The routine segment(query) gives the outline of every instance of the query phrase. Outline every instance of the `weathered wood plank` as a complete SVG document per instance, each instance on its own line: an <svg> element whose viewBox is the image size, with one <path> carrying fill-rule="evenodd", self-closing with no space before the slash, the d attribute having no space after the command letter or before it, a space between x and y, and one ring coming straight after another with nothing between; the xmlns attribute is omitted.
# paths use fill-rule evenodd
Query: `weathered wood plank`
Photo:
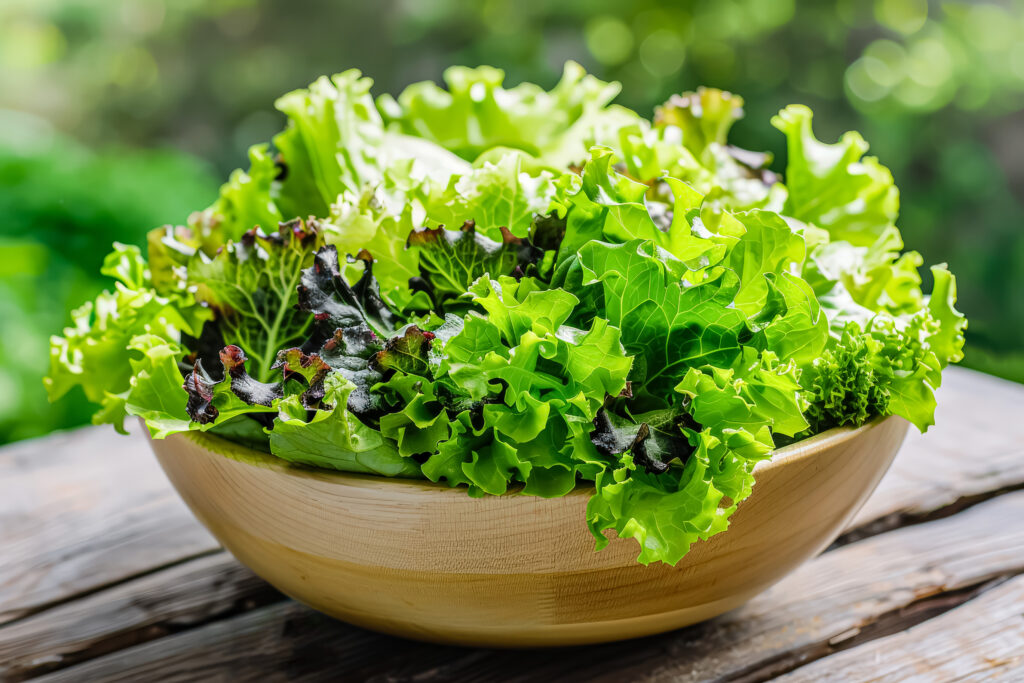
<svg viewBox="0 0 1024 683"><path fill-rule="evenodd" d="M895 681L929 683L936 681L1024 681L1024 577L1017 577L938 617L904 631L825 658L779 679L787 683L826 683L832 681Z"/></svg>
<svg viewBox="0 0 1024 683"><path fill-rule="evenodd" d="M173 681L250 681L357 680L346 675L354 669L366 664L366 658L379 659L387 656L384 640L400 647L402 641L380 637L357 628L341 624L293 602L288 601L133 648L37 679L41 681L103 681L107 682L148 680Z"/></svg>
<svg viewBox="0 0 1024 683"><path fill-rule="evenodd" d="M0 556L0 624L70 598L216 549L216 542L197 524L167 484L140 434L120 438L107 428L90 428L22 443L0 450L0 542L7 551ZM938 423L926 436L912 435L880 488L854 522L855 531L848 539L894 526L993 492L1024 486L1024 423L1014 412L1024 399L1023 387L967 370L949 369L940 393Z"/></svg>
<svg viewBox="0 0 1024 683"><path fill-rule="evenodd" d="M283 599L282 595L242 566L224 551L211 556L203 557L57 606L0 628L0 680L17 681L140 643L158 638Z"/></svg>
<svg viewBox="0 0 1024 683"><path fill-rule="evenodd" d="M898 457L876 491L851 524L851 528L860 529L860 534L892 528L908 520L928 517L945 508L950 513L959 506L998 491L1024 487L1024 421L1021 417L1024 403L1024 386L968 370L950 368L944 374L943 386L939 389L936 425L923 435L912 428Z"/></svg>
<svg viewBox="0 0 1024 683"><path fill-rule="evenodd" d="M174 681L198 676L239 680L305 680L358 679L435 681L548 680L575 681L610 680L692 681L766 677L823 656L870 628L885 634L886 620L940 596L955 595L998 578L1024 573L1024 491L985 502L952 517L886 533L836 549L807 564L769 592L736 611L705 624L638 641L572 649L525 652L474 650L429 646L371 634L328 619L289 601L113 653L55 673L49 681L145 679L156 671Z"/></svg>
<svg viewBox="0 0 1024 683"><path fill-rule="evenodd" d="M238 611L250 601L260 604L269 589L224 556L184 564L181 568L159 569L213 551L217 546L172 493L140 436L118 437L105 428L92 428L0 449L0 543L7 551L0 555L0 624L57 605L36 616L0 628L0 662L5 660L4 644L12 646L38 639L39 647L31 649L38 672L97 656L112 649L150 640ZM848 541L910 521L930 518L992 494L1024 486L1024 424L1013 411L1024 396L1024 388L972 372L953 369L940 393L938 424L927 436L912 436L880 489L857 519L860 528L847 536ZM397 641L404 660L417 671L433 662L443 671L460 670L466 657L501 664L498 655L435 648ZM610 647L620 661L606 663L613 670L649 671L651 658L660 659L661 639L654 639L653 650ZM60 603L94 591L87 604L104 616L88 622L88 613ZM192 601L175 589L181 571L190 574L197 591ZM565 657L533 653L530 662L552 672ZM701 626L677 634L700 643L707 637ZM132 601L148 604L148 610L132 611ZM648 667L629 669L635 655ZM153 576L115 585L153 571ZM22 668L30 658L20 657L15 665ZM74 624L74 628L57 628L62 623Z"/></svg>
<svg viewBox="0 0 1024 683"><path fill-rule="evenodd" d="M140 433L121 438L106 428L90 428L20 443L0 450L0 594L0 624L30 614L46 606L219 548L213 538L197 523L169 485Z"/></svg>

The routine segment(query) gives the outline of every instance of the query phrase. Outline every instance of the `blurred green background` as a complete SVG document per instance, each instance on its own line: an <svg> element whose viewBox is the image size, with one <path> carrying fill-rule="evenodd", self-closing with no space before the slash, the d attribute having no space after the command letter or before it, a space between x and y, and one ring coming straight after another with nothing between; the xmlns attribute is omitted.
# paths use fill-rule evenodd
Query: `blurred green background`
<svg viewBox="0 0 1024 683"><path fill-rule="evenodd" d="M2 0L0 12L0 444L87 422L91 411L80 395L48 407L40 380L48 364L48 336L67 324L67 312L104 288L97 269L112 240L139 241L151 226L179 221L208 203L229 170L244 163L247 145L269 138L283 123L271 106L275 97L325 74L356 66L376 80L377 92L396 91L414 80L437 79L448 64L492 64L506 69L509 85L525 79L552 86L566 59L575 59L599 76L625 83L620 102L646 114L668 95L704 84L732 90L746 98L747 118L734 129L734 140L743 147L783 152L782 136L767 124L771 114L790 102L804 102L815 110L818 136L831 141L848 128L862 131L883 163L891 168L902 191L901 229L909 246L922 252L927 263L946 261L959 278L961 307L970 319L966 365L1024 382L1024 16L1024 0L997 2L937 2L925 0L714 1L488 0L473 3L450 0L295 0L275 3L252 0Z"/></svg>

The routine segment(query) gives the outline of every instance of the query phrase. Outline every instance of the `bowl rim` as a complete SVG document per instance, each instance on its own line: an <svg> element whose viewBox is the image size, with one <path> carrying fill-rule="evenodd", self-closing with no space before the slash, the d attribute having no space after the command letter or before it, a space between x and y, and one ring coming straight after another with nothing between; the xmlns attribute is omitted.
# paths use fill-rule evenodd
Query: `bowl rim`
<svg viewBox="0 0 1024 683"><path fill-rule="evenodd" d="M442 491L465 495L464 487L450 487L446 483L427 480L331 470L294 463L231 441L208 432L193 430L171 435L167 438L185 438L204 451L252 466L270 470L276 474L319 482L363 487L380 486L397 493L404 489L409 492ZM837 427L774 450L770 456L756 465L755 473L761 473L810 457L860 436L890 420L900 420L898 416L877 416L857 427ZM580 482L573 490L561 497L593 494L593 482ZM522 485L509 489L503 496L518 495Z"/></svg>

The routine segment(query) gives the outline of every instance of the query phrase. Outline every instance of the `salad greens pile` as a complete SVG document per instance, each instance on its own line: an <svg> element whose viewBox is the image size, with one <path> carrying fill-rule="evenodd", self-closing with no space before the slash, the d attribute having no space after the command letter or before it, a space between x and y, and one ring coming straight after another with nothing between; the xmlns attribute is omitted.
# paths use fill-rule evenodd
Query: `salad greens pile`
<svg viewBox="0 0 1024 683"><path fill-rule="evenodd" d="M854 132L829 145L814 138L809 109L794 104L771 120L789 141L784 176L771 171L771 157L727 144L729 128L743 113L739 96L708 88L674 97L656 110L653 122L611 103L620 86L599 81L571 62L552 91L529 84L503 89L503 72L488 67L448 69L445 88L422 82L393 97L371 98L369 80L352 70L283 96L277 103L289 124L271 143L251 147L248 171L234 171L212 207L149 234L147 249L117 243L101 270L116 280L115 288L73 313L73 325L52 340L52 369L45 383L54 401L77 385L100 407L94 421L121 427L127 414L143 418L155 439L190 430L205 430L300 465L463 485L473 497L515 490L546 497L563 496L581 483L593 488L586 519L601 548L607 529L640 542L639 562L678 562L695 542L725 530L738 504L752 492L754 466L782 444L884 415L900 415L924 431L932 422L941 369L962 357L964 318L955 308L956 282L944 266L932 267L933 293L922 294L919 254L905 251L897 228L898 194L891 175Z"/></svg>

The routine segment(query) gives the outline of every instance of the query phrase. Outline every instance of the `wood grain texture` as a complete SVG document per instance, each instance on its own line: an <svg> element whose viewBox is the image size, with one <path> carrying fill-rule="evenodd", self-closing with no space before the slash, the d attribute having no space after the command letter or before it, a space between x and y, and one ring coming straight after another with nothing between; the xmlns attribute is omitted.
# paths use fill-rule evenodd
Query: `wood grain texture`
<svg viewBox="0 0 1024 683"><path fill-rule="evenodd" d="M232 683L259 681L270 683L298 681L333 681L364 680L352 673L361 665L387 657L387 652L379 649L381 636L335 621L304 606L288 601L129 649L36 679L41 683L100 681L107 683L150 681L174 682L205 681ZM344 642L345 650L340 652L334 648Z"/></svg>
<svg viewBox="0 0 1024 683"><path fill-rule="evenodd" d="M935 681L1024 681L1024 577L1017 577L956 609L910 629L819 661L778 680L787 683L825 683L845 681L901 681L905 683L931 683Z"/></svg>
<svg viewBox="0 0 1024 683"><path fill-rule="evenodd" d="M217 549L217 542L197 523L166 482L141 436L120 439L108 429L89 429L19 443L0 451L0 572L0 624L29 614L73 596L88 592L167 565Z"/></svg>
<svg viewBox="0 0 1024 683"><path fill-rule="evenodd" d="M943 372L943 384L937 394L936 424L925 435L911 428L898 458L874 494L857 515L852 524L859 536L899 526L905 522L928 517L946 508L945 515L962 505L973 503L995 492L1024 488L1024 386L975 372L953 367Z"/></svg>
<svg viewBox="0 0 1024 683"><path fill-rule="evenodd" d="M1024 387L958 368L945 371L936 424L924 437L912 430L888 475L854 521L848 542L880 534L825 553L737 612L663 636L596 647L530 652L501 652L439 647L375 635L325 618L297 604L278 605L283 619L253 617L252 627L281 635L282 640L249 631L248 642L260 642L269 654L257 659L249 647L226 632L212 643L206 629L228 623L232 629L250 615L232 616L265 598L267 589L224 555L187 562L193 551L167 562L166 548L196 548L187 540L199 531L208 553L215 545L176 498L139 435L121 437L102 426L0 448L0 606L18 605L17 614L40 613L0 627L1 660L36 636L41 644L14 662L37 673L94 658L68 670L64 680L91 680L77 672L107 672L133 681L132 668L166 664L165 674L182 677L192 670L231 680L283 677L280 672L301 672L303 679L450 680L492 680L496 673L518 672L519 680L586 680L602 673L609 679L700 680L699 671L719 671L719 679L760 680L849 646L854 653L894 627L900 630L974 591L988 578L1016 574L1021 550L1005 537L1021 519L1019 511L1001 506L1006 494L986 504L980 501L1024 486ZM73 628L60 627L80 599L90 601ZM69 558L83 573L67 572L64 581L47 578L62 574L60 558ZM938 555L949 533L962 540L963 561L950 546ZM969 529L950 532L947 525L978 512ZM934 529L936 534L908 544L902 534ZM954 513L952 518L892 532L893 528ZM143 534L126 534L126 519L154 530ZM193 595L175 589L188 567ZM16 556L8 555L11 540L29 539ZM178 652L173 663L161 657L164 645ZM174 504L167 509L149 503L160 496ZM141 518L155 511L167 517L150 523ZM840 602L822 600L831 584ZM92 537L102 553L81 540ZM20 596L35 583L41 591ZM804 584L818 587L806 598ZM853 619L848 611L862 602ZM109 530L96 520L110 519ZM898 542L876 545L891 536ZM251 613L269 615L269 607Z"/></svg>
<svg viewBox="0 0 1024 683"><path fill-rule="evenodd" d="M167 484L141 433L120 437L108 427L91 427L0 448L0 575L0 623L122 581L215 550L216 544ZM949 368L944 374L936 425L924 436L912 429L896 462L852 524L857 537L896 526L1004 490L1024 487L1024 421L1017 416L1024 394L1020 386L968 370ZM977 456L971 444L984 444L986 457Z"/></svg>
<svg viewBox="0 0 1024 683"><path fill-rule="evenodd" d="M705 623L645 639L578 648L525 651L485 650L437 646L381 636L330 619L290 601L118 652L57 673L51 680L61 681L145 679L156 672L172 681L199 676L235 680L367 680L423 683L557 680L564 683L592 681L699 681L764 680L847 646L872 629L887 629L892 619L905 629L905 615L918 607L1001 577L1024 573L1024 492L997 498L955 516L880 535L831 551L804 565L769 591L738 610Z"/></svg>
<svg viewBox="0 0 1024 683"><path fill-rule="evenodd" d="M886 533L828 552L797 570L775 587L738 610L696 628L697 638L683 630L661 645L676 654L668 661L617 673L634 674L640 680L688 683L703 680L765 680L779 672L789 670L890 628L890 621L905 629L901 615L944 596L955 594L998 578L1024 573L1024 493L1018 492L991 500L951 517Z"/></svg>
<svg viewBox="0 0 1024 683"><path fill-rule="evenodd" d="M0 630L0 681L17 681L210 622L285 598L226 553L221 552L177 565L172 568L114 586L17 621Z"/></svg>
<svg viewBox="0 0 1024 683"><path fill-rule="evenodd" d="M517 495L473 498L443 485L301 470L210 436L192 433L152 443L169 478L201 521L244 564L285 593L328 614L374 630L437 642L520 647L602 642L661 632L709 618L740 605L829 544L873 490L899 448L908 425L893 417L854 430L837 430L784 449L757 467L754 493L738 509L727 532L696 546L675 568L664 564L638 565L635 541L616 540L599 554L585 525L585 508L592 491L582 488L556 500Z"/></svg>

